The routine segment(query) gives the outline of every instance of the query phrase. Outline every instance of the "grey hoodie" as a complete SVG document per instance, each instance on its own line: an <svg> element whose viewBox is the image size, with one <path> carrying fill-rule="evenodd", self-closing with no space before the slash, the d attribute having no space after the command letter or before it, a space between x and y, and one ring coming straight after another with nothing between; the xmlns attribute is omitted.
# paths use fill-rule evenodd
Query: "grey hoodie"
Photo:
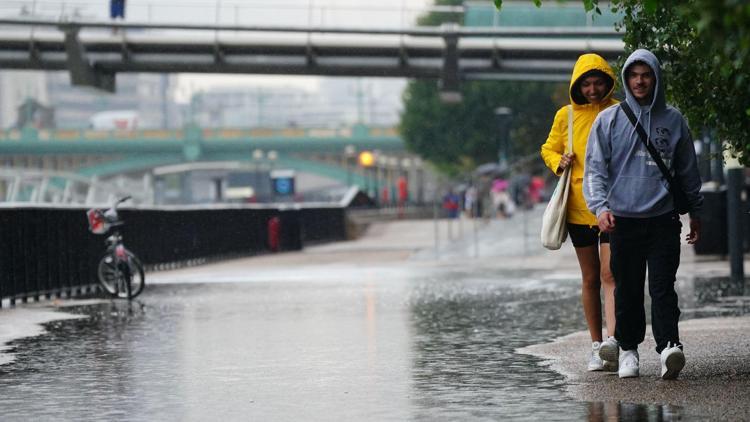
<svg viewBox="0 0 750 422"><path fill-rule="evenodd" d="M640 139L634 127L618 104L603 111L598 115L593 125L588 139L583 184L584 197L591 212L598 216L605 211L611 211L615 216L642 218L657 216L674 210L673 198L668 189L668 183ZM639 49L630 55L623 66L622 79L627 101L639 121L649 135L649 142L653 143L665 164L680 179L689 202L691 214L701 208L703 197L699 192L701 184L692 138L685 119L679 111L665 103L664 88L659 61L650 51ZM650 66L655 75L655 89L652 102L649 106L641 106L628 88L626 74L628 68L635 62L641 62Z"/></svg>

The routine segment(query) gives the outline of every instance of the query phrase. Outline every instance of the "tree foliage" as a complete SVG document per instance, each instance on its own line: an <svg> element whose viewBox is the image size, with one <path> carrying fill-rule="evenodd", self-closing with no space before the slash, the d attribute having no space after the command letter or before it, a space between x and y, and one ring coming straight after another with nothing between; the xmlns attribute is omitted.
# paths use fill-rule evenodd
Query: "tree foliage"
<svg viewBox="0 0 750 422"><path fill-rule="evenodd" d="M750 1L735 0L612 0L611 5L614 11L622 12L624 16L621 26L627 51L643 48L651 50L662 62L667 83L667 99L684 113L694 131L705 128L713 131L746 166L750 164ZM581 0L586 11L598 11L598 0ZM496 6L502 7L502 0L493 0ZM534 0L538 7L541 1Z"/></svg>
<svg viewBox="0 0 750 422"><path fill-rule="evenodd" d="M404 110L401 120L401 133L409 148L445 172L453 175L474 169L480 163L497 162L501 135L495 110L499 107L512 108L510 139L510 159L536 154L547 136L555 111L565 102L567 87L563 84L557 84L536 82L476 81L462 83L463 102L456 104L445 104L440 101L438 87L435 81L418 80L410 82L404 93Z"/></svg>
<svg viewBox="0 0 750 422"><path fill-rule="evenodd" d="M437 81L411 80L404 92L404 110L401 117L400 131L408 148L432 163L440 170L451 175L455 175L472 170L478 165L489 162L497 162L500 139L499 123L494 113L498 107L507 107L512 109L509 149L510 160L530 154L536 154L547 136L555 111L567 101L567 84L553 83L506 81L466 81L461 84L463 100L460 104L445 104L440 101ZM419 25L437 25L447 22L460 23L461 15L450 13L428 13L418 20ZM436 0L435 4L441 6L462 4L462 0Z"/></svg>

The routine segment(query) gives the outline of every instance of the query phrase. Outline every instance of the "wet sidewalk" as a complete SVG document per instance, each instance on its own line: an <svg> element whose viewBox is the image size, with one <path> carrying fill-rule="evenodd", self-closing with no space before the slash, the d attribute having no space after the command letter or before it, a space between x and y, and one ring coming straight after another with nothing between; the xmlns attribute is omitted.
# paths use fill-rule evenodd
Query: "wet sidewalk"
<svg viewBox="0 0 750 422"><path fill-rule="evenodd" d="M749 324L744 296L728 294L720 279L723 264L689 261L689 249L684 252L679 284L684 317L691 320L681 324L690 344L685 378L672 383L660 383L646 369L636 388L624 387L616 377L582 374L576 368L587 344L579 298L580 282L575 254L568 243L559 251L546 251L538 244L539 210L507 220L442 222L436 227L432 221L401 221L373 225L361 240L310 247L301 252L261 256L148 274L149 286L137 303L62 301L64 314L82 317L46 323L46 335L18 339L9 345L16 359L0 367L0 396L4 404L15 411L7 420L214 420L609 420L613 415L626 420L716 420L748 418L747 387L750 350L740 334ZM36 305L0 311L2 327L16 314L40 308ZM732 413L718 407L715 398L725 391L726 406Z"/></svg>

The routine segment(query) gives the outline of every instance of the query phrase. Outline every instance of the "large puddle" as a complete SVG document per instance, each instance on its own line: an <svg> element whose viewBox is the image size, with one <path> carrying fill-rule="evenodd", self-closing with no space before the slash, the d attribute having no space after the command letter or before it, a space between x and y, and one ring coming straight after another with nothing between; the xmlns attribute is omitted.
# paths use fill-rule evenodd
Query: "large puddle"
<svg viewBox="0 0 750 422"><path fill-rule="evenodd" d="M48 335L13 342L17 360L0 368L0 394L5 420L507 420L673 420L689 418L679 407L577 402L565 396L563 376L538 365L538 358L513 353L519 347L546 342L558 336L585 329L579 303L578 280L543 280L524 272L498 274L476 270L438 270L415 268L393 273L365 269L356 274L333 273L329 281L169 284L151 285L137 303L111 302L69 309L90 318L47 323ZM748 313L745 305L720 299L733 293L720 282L695 280L679 284L684 318ZM585 362L585 350L574 350L581 358Z"/></svg>

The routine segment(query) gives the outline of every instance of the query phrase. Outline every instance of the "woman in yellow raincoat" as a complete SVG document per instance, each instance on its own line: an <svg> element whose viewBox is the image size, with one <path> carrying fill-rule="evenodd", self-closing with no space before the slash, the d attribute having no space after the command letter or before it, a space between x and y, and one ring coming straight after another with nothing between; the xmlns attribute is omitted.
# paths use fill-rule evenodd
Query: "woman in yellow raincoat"
<svg viewBox="0 0 750 422"><path fill-rule="evenodd" d="M583 54L577 61L574 67L569 90L571 105L560 108L556 114L548 138L541 148L541 155L547 167L559 176L566 167L571 166L571 187L567 205L567 223L569 235L575 249L582 275L582 305L592 341L592 349L587 358L589 371L617 370L617 362L603 361L599 355L600 347L610 348L618 346L614 339L615 322L614 299L614 280L609 266L610 252L608 234L599 232L596 218L588 209L583 196L582 185L586 147L590 129L599 112L617 102L612 98L616 77L608 63L597 54ZM602 342L602 322L600 290L603 285L605 314L608 338ZM573 129L573 153L565 153L568 142L569 111L572 113Z"/></svg>

